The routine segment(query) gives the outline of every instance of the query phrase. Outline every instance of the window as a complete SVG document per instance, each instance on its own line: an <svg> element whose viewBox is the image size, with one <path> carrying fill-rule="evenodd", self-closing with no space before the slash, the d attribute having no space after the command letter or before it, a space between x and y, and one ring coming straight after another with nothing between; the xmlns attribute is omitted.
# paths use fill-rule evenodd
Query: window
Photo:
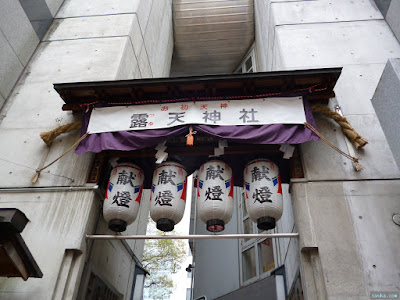
<svg viewBox="0 0 400 300"><path fill-rule="evenodd" d="M253 238L251 239L243 239L239 240L241 276L241 284L246 285L260 279L270 275L270 271L276 268L274 253L274 249L275 245L273 239L259 239ZM240 220L239 231L246 234L268 233L273 232L259 230L254 222L252 222L248 215L245 204L243 188L237 188L238 193L235 194L236 198L239 198L237 202L239 206L238 213L239 213L238 220Z"/></svg>
<svg viewBox="0 0 400 300"><path fill-rule="evenodd" d="M245 57L245 58L241 63L234 73L252 73L256 72L256 68L255 55L254 48L250 50L250 51Z"/></svg>
<svg viewBox="0 0 400 300"><path fill-rule="evenodd" d="M109 286L101 279L93 273L91 273L89 281L87 288L86 295L84 299L89 300L118 300L122 298L122 295L119 293L113 288Z"/></svg>
<svg viewBox="0 0 400 300"><path fill-rule="evenodd" d="M302 286L301 278L299 273L294 283L290 293L289 294L288 299L291 300L304 300L304 296Z"/></svg>

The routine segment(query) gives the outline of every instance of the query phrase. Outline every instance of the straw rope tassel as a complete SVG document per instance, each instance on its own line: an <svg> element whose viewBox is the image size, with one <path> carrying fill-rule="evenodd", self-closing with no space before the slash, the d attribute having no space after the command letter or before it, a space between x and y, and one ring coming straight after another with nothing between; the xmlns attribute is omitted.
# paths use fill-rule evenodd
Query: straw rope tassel
<svg viewBox="0 0 400 300"><path fill-rule="evenodd" d="M336 112L331 110L330 108L319 104L314 104L316 105L312 105L312 111L318 113L322 114L327 117L332 119L338 123L341 127L342 130L344 134L348 137L355 147L357 149L361 148L368 144L368 140L364 138L352 127L347 119Z"/></svg>
<svg viewBox="0 0 400 300"><path fill-rule="evenodd" d="M361 159L352 156L344 152L338 148L329 141L311 125L309 123L305 122L304 125L311 130L317 135L326 143L332 148L342 155L351 160L355 163L354 164L358 171L363 170L366 168L360 164L359 161Z"/></svg>
<svg viewBox="0 0 400 300"><path fill-rule="evenodd" d="M41 171L47 168L53 164L64 156L73 149L84 139L88 136L89 132L87 132L82 136L69 148L61 155L56 159L50 163L45 166L41 168L36 170L36 174L34 175L32 179L32 183L36 183L40 175Z"/></svg>
<svg viewBox="0 0 400 300"><path fill-rule="evenodd" d="M42 132L40 135L42 139L46 144L47 146L51 145L55 138L64 133L71 132L69 131L77 130L81 128L81 122L79 121L77 122L71 123L64 125L58 127L50 131L46 132Z"/></svg>

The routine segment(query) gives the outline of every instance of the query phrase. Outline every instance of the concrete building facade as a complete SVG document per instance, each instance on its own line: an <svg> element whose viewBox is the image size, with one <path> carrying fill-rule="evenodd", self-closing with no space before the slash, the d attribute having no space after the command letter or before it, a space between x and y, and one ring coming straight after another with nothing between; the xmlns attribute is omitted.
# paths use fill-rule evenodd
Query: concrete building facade
<svg viewBox="0 0 400 300"><path fill-rule="evenodd" d="M2 103L7 99L1 110L1 136L3 140L0 157L1 183L0 206L17 208L24 212L30 221L23 232L23 237L33 256L43 272L43 279L31 278L25 282L19 278L1 278L0 299L89 299L95 292L91 285L101 283L119 297L130 300L134 281L135 265L140 263L144 242L100 242L88 243L85 239L85 233L110 232L101 216L101 197L94 185L86 184L93 159L92 155L79 156L70 153L42 173L37 183L32 185L31 179L37 168L52 161L74 143L79 134L73 133L55 143L50 148L40 141L40 132L51 130L59 124L65 124L81 118L61 110L62 101L53 88L53 83L84 81L115 80L134 78L168 76L173 47L172 28L172 1L88 1L43 1L43 13L48 8L54 17L49 28L40 41L23 6L24 1L11 0L1 2L1 40L0 69ZM129 227L125 234L146 233L148 206L144 205L135 223ZM149 194L146 190L143 198L148 200ZM47 193L42 191L43 187L49 188Z"/></svg>
<svg viewBox="0 0 400 300"><path fill-rule="evenodd" d="M43 273L43 278L31 278L25 282L19 278L0 278L0 299L85 299L94 294L96 283L122 299L131 299L134 293L135 266L140 264L144 242L99 241L87 242L84 236L89 233L110 233L101 215L101 192L87 181L94 154L80 156L70 153L42 172L37 183L31 183L36 169L44 166L59 156L79 138L78 132L60 136L49 148L41 140L39 134L60 125L79 120L81 116L60 110L63 102L53 87L53 83L167 77L171 74L192 75L197 63L201 63L204 74L208 72L204 65L209 57L215 57L209 73L232 73L251 57L252 67L241 70L258 72L343 67L342 72L329 105L333 109L338 104L343 114L369 143L364 149L355 151L365 169L357 172L350 161L344 159L321 142L307 142L300 147L305 178L292 180L285 188L285 212L275 232L299 232L300 239L272 241L274 269L285 265L284 296L290 297L301 290L305 299L370 299L373 292L399 292L400 252L399 227L393 220L393 216L400 213L399 193L400 189L398 130L400 124L396 117L400 106L398 101L400 44L399 1L345 0L290 1L274 0L257 0L195 1L198 7L186 8L188 15L178 22L178 12L189 1L155 0L80 1L74 0L53 0L39 1L32 8L27 1L0 0L0 141L0 208L19 208L30 220L22 235ZM240 241L195 243L194 298L222 299L249 286L253 291L275 284L275 293L271 292L271 299L281 299L281 274L270 269L244 281L242 254L252 247ZM207 26L191 27L199 37L216 30L218 14L201 16L194 13L201 11L201 5L224 9L224 22L249 28L255 39L244 39L241 29L225 26L214 40L224 36L232 54L216 42L208 51L193 55L193 49L202 47L178 40L184 21L196 20L195 24L210 22ZM340 129L332 122L322 117L316 117L319 131L345 152L352 151ZM227 225L226 232L244 231L240 189L236 190L235 218ZM145 234L149 206L143 205L138 218L125 234ZM228 43L229 39L243 39L243 47L236 42ZM148 203L149 191L145 191L142 203ZM223 63L224 55L229 62Z"/></svg>

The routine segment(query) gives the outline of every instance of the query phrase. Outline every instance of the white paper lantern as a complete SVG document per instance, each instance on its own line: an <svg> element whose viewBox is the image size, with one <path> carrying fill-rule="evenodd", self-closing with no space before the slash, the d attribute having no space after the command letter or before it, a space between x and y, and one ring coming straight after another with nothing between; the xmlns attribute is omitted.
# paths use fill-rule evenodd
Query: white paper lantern
<svg viewBox="0 0 400 300"><path fill-rule="evenodd" d="M216 160L211 160L202 165L198 173L197 196L197 210L201 220L206 223L206 227L208 231L215 232L223 231L226 223L228 223L232 217L234 201L233 198L233 185L232 170L229 165L222 161L215 159Z"/></svg>
<svg viewBox="0 0 400 300"><path fill-rule="evenodd" d="M150 201L150 216L157 224L157 229L164 231L171 231L174 229L174 225L180 222L184 213L186 201L187 179L187 172L181 164L173 162L164 162L157 167L154 172L153 175L152 189Z"/></svg>
<svg viewBox="0 0 400 300"><path fill-rule="evenodd" d="M278 166L267 159L257 159L249 162L244 169L244 184L246 208L250 218L254 222L256 222L259 229L265 230L274 229L276 221L280 219L283 209L283 200L281 183Z"/></svg>
<svg viewBox="0 0 400 300"><path fill-rule="evenodd" d="M103 208L103 214L105 219L109 224L110 229L117 232L121 232L126 230L126 226L134 222L138 213L143 189L144 175L143 171L136 165L129 163L121 163L114 167L111 172L109 181L106 192Z"/></svg>

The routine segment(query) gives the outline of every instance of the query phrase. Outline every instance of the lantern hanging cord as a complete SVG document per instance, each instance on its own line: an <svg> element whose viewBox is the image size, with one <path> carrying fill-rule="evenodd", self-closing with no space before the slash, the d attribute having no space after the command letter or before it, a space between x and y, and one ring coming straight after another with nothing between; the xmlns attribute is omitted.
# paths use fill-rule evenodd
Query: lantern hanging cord
<svg viewBox="0 0 400 300"><path fill-rule="evenodd" d="M357 149L361 148L368 144L368 140L364 138L352 127L347 119L338 113L334 111L332 111L329 107L318 104L315 104L311 106L312 110L312 111L318 113L322 114L327 117L332 119L340 125L342 130L344 134L348 137L355 147Z"/></svg>
<svg viewBox="0 0 400 300"><path fill-rule="evenodd" d="M32 179L32 183L36 183L40 175L41 171L47 168L56 162L64 156L73 149L84 139L88 136L89 132L87 132L83 135L69 148L61 155L53 161L45 166L39 169L36 169L36 173Z"/></svg>
<svg viewBox="0 0 400 300"><path fill-rule="evenodd" d="M318 136L327 144L332 148L342 155L351 160L355 163L354 164L358 170L362 170L365 169L359 162L360 159L352 156L344 152L334 145L328 140L320 133L319 133L317 129L315 129L312 125L307 122L305 122L304 125L312 131Z"/></svg>

